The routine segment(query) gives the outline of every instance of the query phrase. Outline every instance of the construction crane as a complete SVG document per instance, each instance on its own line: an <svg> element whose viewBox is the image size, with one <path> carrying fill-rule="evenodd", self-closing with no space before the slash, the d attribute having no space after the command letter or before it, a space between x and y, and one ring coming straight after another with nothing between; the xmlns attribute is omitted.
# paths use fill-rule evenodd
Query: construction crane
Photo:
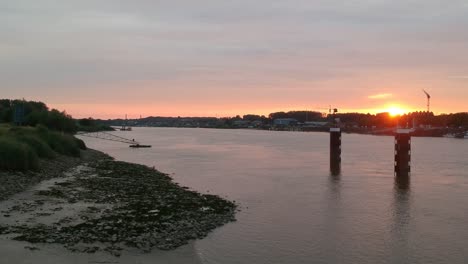
<svg viewBox="0 0 468 264"><path fill-rule="evenodd" d="M423 88L423 91L425 94L427 98L427 112L430 112L430 99L431 97L428 92L426 92Z"/></svg>

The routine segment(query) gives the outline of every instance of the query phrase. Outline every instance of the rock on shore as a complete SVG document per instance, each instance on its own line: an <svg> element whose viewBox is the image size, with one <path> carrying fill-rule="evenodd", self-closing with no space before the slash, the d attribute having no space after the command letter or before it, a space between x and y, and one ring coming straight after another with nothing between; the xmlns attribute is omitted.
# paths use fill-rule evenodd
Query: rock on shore
<svg viewBox="0 0 468 264"><path fill-rule="evenodd" d="M8 235L11 239L36 243L58 243L73 251L93 253L99 250L107 251L113 255L120 256L122 250L129 247L149 251L154 248L165 250L172 249L187 243L191 239L203 238L212 230L235 219L236 204L216 196L197 193L175 183L168 175L145 166L102 158L96 161L87 163L76 168L68 173L68 177L52 182L49 186L34 191L30 200L24 201L19 200L1 213L0 228L0 235Z"/></svg>

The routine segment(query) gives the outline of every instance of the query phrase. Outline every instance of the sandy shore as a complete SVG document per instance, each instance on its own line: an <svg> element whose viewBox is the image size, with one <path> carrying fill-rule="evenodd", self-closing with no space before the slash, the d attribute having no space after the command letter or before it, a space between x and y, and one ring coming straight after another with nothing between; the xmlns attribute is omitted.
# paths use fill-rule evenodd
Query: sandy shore
<svg viewBox="0 0 468 264"><path fill-rule="evenodd" d="M17 190L27 189L12 196L12 191L2 197L10 197L0 203L0 253L3 257L0 263L34 263L35 258L41 256L45 258L51 257L59 263L83 263L84 258L89 263L145 263L145 259L164 256L167 261L172 256L175 262L164 263L182 263L180 257L186 256L193 263L197 263L198 256L189 242L204 237L212 230L235 219L236 204L216 196L200 194L179 186L167 175L145 166L112 160L107 156L95 151L87 151L81 161L70 161L68 170L56 168L51 175L34 174L34 179L29 182L23 179ZM75 254L88 257L81 257L82 262L75 262L70 256ZM15 178L9 177L8 184L13 184ZM136 258L140 261L129 261ZM37 256L33 258L27 256Z"/></svg>

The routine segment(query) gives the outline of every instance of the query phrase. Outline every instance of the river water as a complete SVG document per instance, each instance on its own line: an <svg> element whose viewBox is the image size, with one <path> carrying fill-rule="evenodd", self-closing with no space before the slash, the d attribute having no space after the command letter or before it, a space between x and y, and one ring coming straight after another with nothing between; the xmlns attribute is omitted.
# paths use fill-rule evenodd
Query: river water
<svg viewBox="0 0 468 264"><path fill-rule="evenodd" d="M343 134L342 172L340 176L331 176L329 172L329 135L324 133L279 132L250 130L226 130L179 128L136 128L132 131L112 133L152 145L152 149L132 149L121 143L84 138L88 146L105 152L120 160L148 165L170 174L178 182L200 192L220 195L240 204L241 211L237 215L238 221L218 228L206 238L187 245L189 253L179 263L269 263L468 263L468 140L437 138L414 138L412 142L412 174L409 181L395 180L393 173L393 137ZM171 259L171 263L178 263L176 250ZM154 263L164 263L155 257Z"/></svg>

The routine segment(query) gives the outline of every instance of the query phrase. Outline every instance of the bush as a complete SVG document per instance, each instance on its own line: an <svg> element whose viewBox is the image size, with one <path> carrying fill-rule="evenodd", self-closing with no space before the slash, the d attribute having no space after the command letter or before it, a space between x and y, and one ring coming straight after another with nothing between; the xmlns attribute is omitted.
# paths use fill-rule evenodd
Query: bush
<svg viewBox="0 0 468 264"><path fill-rule="evenodd" d="M0 137L0 169L11 170L34 170L38 168L38 157L34 151L27 145L18 141L11 137Z"/></svg>
<svg viewBox="0 0 468 264"><path fill-rule="evenodd" d="M53 158L56 156L54 152L48 144L47 144L37 136L29 135L23 135L18 137L18 139L22 142L26 144L34 150L38 157L45 158Z"/></svg>
<svg viewBox="0 0 468 264"><path fill-rule="evenodd" d="M70 135L66 134L61 134L57 132L52 132L50 131L46 134L41 134L41 138L55 151L61 154L70 156L79 157L80 155L80 149L78 144L74 137Z"/></svg>
<svg viewBox="0 0 468 264"><path fill-rule="evenodd" d="M37 133L41 138L45 138L49 134L49 130L46 126L42 125L37 125L36 128Z"/></svg>
<svg viewBox="0 0 468 264"><path fill-rule="evenodd" d="M86 149L85 143L71 135L52 131L41 125L35 128L31 127L0 127L0 170L4 169L9 170L30 170L38 168L38 158L54 158L58 153L69 156L80 157L80 149Z"/></svg>
<svg viewBox="0 0 468 264"><path fill-rule="evenodd" d="M38 125L35 129L35 134L43 141L54 151L61 154L69 156L80 157L80 148L84 147L86 149L84 142L80 143L75 137L69 134L62 133L51 131L46 127L42 125Z"/></svg>

